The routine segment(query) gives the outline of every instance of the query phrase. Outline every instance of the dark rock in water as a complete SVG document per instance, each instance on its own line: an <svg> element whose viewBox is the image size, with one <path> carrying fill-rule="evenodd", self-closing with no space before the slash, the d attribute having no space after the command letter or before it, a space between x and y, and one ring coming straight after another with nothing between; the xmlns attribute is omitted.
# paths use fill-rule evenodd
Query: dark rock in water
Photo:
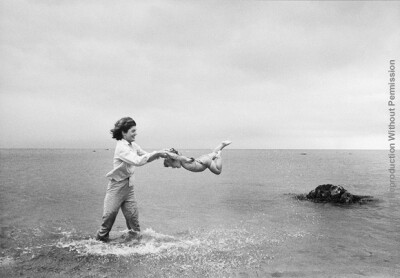
<svg viewBox="0 0 400 278"><path fill-rule="evenodd" d="M371 196L354 195L349 192L340 185L325 184L318 186L313 190L306 194L297 195L296 198L300 200L307 200L320 203L339 203L343 204L362 203L373 201L373 197Z"/></svg>

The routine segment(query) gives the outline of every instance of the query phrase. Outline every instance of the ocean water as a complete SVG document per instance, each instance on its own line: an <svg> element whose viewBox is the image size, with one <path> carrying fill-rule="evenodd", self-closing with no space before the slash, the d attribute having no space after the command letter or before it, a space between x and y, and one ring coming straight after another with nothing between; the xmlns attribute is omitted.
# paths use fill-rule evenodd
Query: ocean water
<svg viewBox="0 0 400 278"><path fill-rule="evenodd" d="M335 150L235 150L227 148L223 152L223 173L218 176L210 172L192 173L182 169L163 168L162 160L137 168L135 190L139 207L143 238L139 240L125 240L126 229L123 214L119 214L111 234L112 241L108 243L96 242L93 237L100 224L107 180L103 176L111 169L113 150L17 149L0 149L0 182L1 190L0 277L400 277L400 200L398 187L390 192L387 151ZM295 200L293 195L307 192L324 183L340 184L353 194L372 195L377 201L361 205L342 206ZM199 156L208 150L183 150L186 156Z"/></svg>

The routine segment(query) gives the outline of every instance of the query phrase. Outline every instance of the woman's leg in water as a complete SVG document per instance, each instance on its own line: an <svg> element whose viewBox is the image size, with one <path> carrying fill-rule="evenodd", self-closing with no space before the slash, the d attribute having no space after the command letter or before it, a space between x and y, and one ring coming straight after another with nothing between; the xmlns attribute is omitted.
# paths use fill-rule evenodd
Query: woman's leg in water
<svg viewBox="0 0 400 278"><path fill-rule="evenodd" d="M104 207L101 227L100 228L97 233L96 239L102 241L108 241L109 237L109 233L114 223L119 210L122 204L126 197L127 191L128 186L129 188L129 180L124 180L119 182L109 182L106 193L104 201Z"/></svg>

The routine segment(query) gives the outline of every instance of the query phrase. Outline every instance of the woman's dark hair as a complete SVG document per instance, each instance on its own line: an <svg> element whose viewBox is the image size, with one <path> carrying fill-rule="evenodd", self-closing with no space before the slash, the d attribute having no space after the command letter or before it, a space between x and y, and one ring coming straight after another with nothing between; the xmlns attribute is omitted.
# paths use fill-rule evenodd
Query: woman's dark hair
<svg viewBox="0 0 400 278"><path fill-rule="evenodd" d="M131 127L136 126L136 122L131 118L129 117L125 117L123 118L122 118L115 123L114 128L110 130L113 139L120 140L123 138L122 132L126 133Z"/></svg>

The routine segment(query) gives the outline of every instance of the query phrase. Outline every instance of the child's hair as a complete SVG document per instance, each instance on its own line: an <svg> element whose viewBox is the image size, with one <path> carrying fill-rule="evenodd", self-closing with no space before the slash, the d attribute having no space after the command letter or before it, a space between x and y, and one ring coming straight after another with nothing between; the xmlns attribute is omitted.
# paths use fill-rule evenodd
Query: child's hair
<svg viewBox="0 0 400 278"><path fill-rule="evenodd" d="M167 151L180 155L179 151L175 150L177 149L171 148Z"/></svg>
<svg viewBox="0 0 400 278"><path fill-rule="evenodd" d="M168 167L168 161L172 161L175 159L169 158L165 158L164 161L164 167ZM172 148L171 147L168 151L176 154L180 155L180 154L176 149Z"/></svg>
<svg viewBox="0 0 400 278"><path fill-rule="evenodd" d="M114 128L110 130L113 139L120 140L123 138L122 132L126 133L128 130L134 126L136 126L136 122L130 117L125 117L123 118L122 118L115 123Z"/></svg>

